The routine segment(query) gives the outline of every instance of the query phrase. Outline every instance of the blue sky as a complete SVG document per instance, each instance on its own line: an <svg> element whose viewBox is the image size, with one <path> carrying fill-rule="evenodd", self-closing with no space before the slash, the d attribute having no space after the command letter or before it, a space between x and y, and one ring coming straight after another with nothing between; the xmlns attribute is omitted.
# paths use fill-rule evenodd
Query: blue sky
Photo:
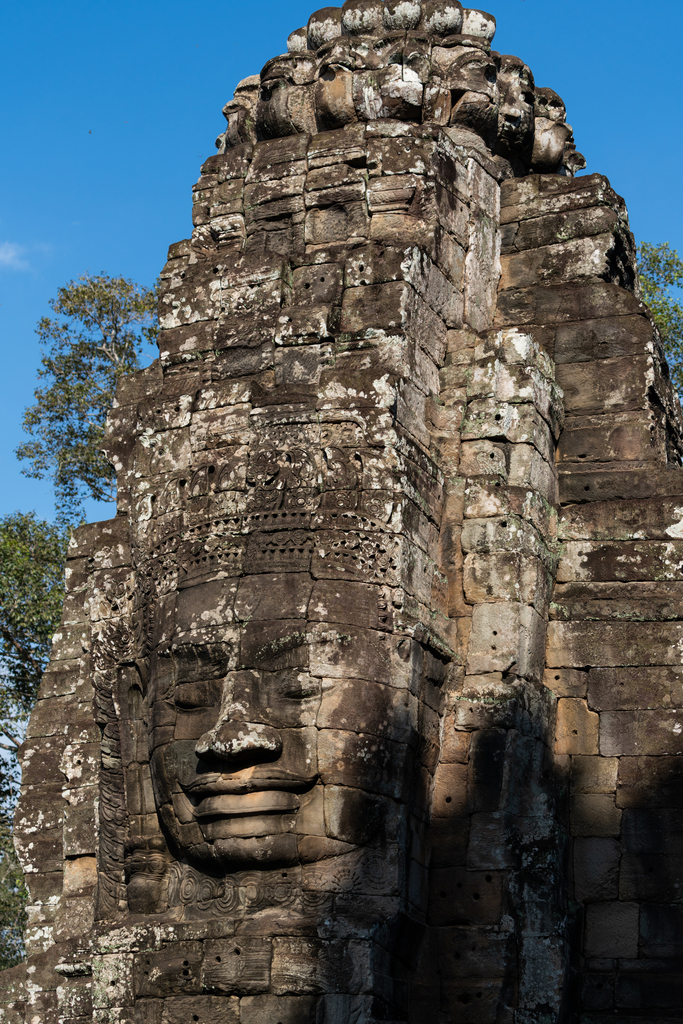
<svg viewBox="0 0 683 1024"><path fill-rule="evenodd" d="M285 50L288 32L304 24L315 5L294 0L286 4L164 0L78 2L25 0L3 5L0 14L0 76L2 155L0 166L0 334L3 356L0 409L0 515L19 509L52 518L54 501L49 483L25 479L13 452L22 439L21 414L32 398L40 351L33 328L61 284L86 271L120 274L151 285L164 262L167 246L190 233L191 186L224 124L220 110L241 78L259 71L267 59ZM603 172L627 201L636 238L683 247L683 214L676 181L683 162L683 135L674 123L683 77L679 48L683 35L682 0L600 0L487 0L486 7L497 17L496 49L522 57L531 67L538 84L554 88L565 99L578 146L588 159L587 173ZM90 519L108 517L111 506L89 507Z"/></svg>

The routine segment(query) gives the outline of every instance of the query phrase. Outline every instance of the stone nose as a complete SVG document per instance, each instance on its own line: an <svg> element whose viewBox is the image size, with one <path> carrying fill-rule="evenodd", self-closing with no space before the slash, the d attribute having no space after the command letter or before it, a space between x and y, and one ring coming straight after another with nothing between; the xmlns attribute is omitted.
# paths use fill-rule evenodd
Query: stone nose
<svg viewBox="0 0 683 1024"><path fill-rule="evenodd" d="M282 751L282 740L277 730L267 725L245 722L225 721L219 723L211 730L203 734L196 743L195 751L200 756L212 756L225 760L234 761L257 757L270 761L279 757Z"/></svg>

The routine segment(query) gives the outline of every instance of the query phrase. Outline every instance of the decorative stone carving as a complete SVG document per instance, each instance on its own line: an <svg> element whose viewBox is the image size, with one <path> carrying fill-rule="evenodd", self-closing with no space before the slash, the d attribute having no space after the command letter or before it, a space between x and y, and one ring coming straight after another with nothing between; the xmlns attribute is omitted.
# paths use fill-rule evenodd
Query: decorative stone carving
<svg viewBox="0 0 683 1024"><path fill-rule="evenodd" d="M564 117L555 116L556 93L540 89L535 123L533 74L520 59L491 52L491 42L495 33L495 19L484 12L462 8L460 3L441 0L423 3L400 0L348 0L342 8L326 7L311 16L307 28L295 31L288 39L289 55L270 60L261 73L258 104L247 81L238 85L234 100L224 108L229 130L216 141L220 151L245 142L341 128L355 121L369 122L390 118L409 123L434 123L468 129L483 140L506 175L528 173L528 169L572 175L586 165L581 156L576 156L570 129L552 128L546 122L564 123Z"/></svg>

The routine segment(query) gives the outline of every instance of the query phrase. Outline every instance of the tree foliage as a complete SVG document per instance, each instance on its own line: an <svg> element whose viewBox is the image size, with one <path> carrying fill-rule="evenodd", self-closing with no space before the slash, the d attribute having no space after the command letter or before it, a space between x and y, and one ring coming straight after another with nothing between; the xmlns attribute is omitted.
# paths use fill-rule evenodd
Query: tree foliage
<svg viewBox="0 0 683 1024"><path fill-rule="evenodd" d="M23 933L26 918L25 909L28 898L23 873L13 846L11 820L6 813L0 817L0 970L13 966L23 960L25 956Z"/></svg>
<svg viewBox="0 0 683 1024"><path fill-rule="evenodd" d="M671 248L669 243L654 245L643 241L638 250L639 276L643 298L649 307L661 334L668 361L672 381L679 394L683 394L683 306L673 290L683 287L683 262L676 251Z"/></svg>
<svg viewBox="0 0 683 1024"><path fill-rule="evenodd" d="M26 514L17 512L0 519L0 721L25 718L34 703L41 677L48 663L52 636L59 624L63 602L66 537L62 529L36 518L34 513ZM4 734L16 747L21 740L14 737L9 726L0 725Z"/></svg>
<svg viewBox="0 0 683 1024"><path fill-rule="evenodd" d="M0 519L0 746L2 753L0 772L0 970L22 960L24 911L27 896L22 873L12 842L12 817L19 786L18 748L24 737L29 714L36 698L41 678L49 659L52 636L60 622L64 591L64 564L67 538L63 530L37 518L33 513L24 514L17 512Z"/></svg>
<svg viewBox="0 0 683 1024"><path fill-rule="evenodd" d="M86 274L58 289L57 297L49 303L56 317L42 317L37 326L42 352L38 378L44 383L34 392L35 404L25 410L23 425L30 438L18 447L16 455L30 464L23 472L32 478L52 477L58 509L57 519L64 524L82 519L82 501L87 498L105 502L114 498L115 478L113 470L100 450L108 410L112 406L117 379L139 367L142 349L155 339L158 331L156 317L156 289L148 289L122 277Z"/></svg>

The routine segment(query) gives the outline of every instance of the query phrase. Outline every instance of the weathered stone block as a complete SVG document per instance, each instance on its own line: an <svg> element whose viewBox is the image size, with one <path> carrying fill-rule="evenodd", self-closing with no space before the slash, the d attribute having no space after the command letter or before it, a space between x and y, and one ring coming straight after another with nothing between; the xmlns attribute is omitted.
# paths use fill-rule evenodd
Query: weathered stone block
<svg viewBox="0 0 683 1024"><path fill-rule="evenodd" d="M530 679L541 679L545 623L531 607L512 602L508 604L488 604L476 606L473 613L472 630L468 654L467 671L474 674L499 671L506 672L514 665L517 673Z"/></svg>
<svg viewBox="0 0 683 1024"><path fill-rule="evenodd" d="M666 957L680 957L683 944L683 908L679 905L668 905L660 903L646 903L641 907L640 918L640 942L642 953L645 957L653 958Z"/></svg>
<svg viewBox="0 0 683 1024"><path fill-rule="evenodd" d="M457 817L465 813L467 808L467 781L468 773L467 766L463 764L442 764L437 767L434 778L434 788L432 808L432 813L439 817Z"/></svg>
<svg viewBox="0 0 683 1024"><path fill-rule="evenodd" d="M639 920L639 906L634 903L606 902L590 904L586 907L585 949L586 955L596 957L617 957L636 958L638 950Z"/></svg>
<svg viewBox="0 0 683 1024"><path fill-rule="evenodd" d="M463 868L438 868L430 871L430 891L429 920L431 924L440 927L446 925L467 925L488 926L498 924L504 909L504 875L500 872L469 871Z"/></svg>
<svg viewBox="0 0 683 1024"><path fill-rule="evenodd" d="M619 899L619 889L620 845L615 838L576 838L574 842L573 867L574 873L574 890L576 899L586 903L602 903Z"/></svg>
<svg viewBox="0 0 683 1024"><path fill-rule="evenodd" d="M571 799L571 834L577 836L589 836L600 837L619 836L621 828L621 810L616 807L614 796L607 794L599 794L577 793Z"/></svg>
<svg viewBox="0 0 683 1024"><path fill-rule="evenodd" d="M598 742L599 716L588 708L586 701L573 698L563 698L558 701L557 710L555 748L557 754L592 755L598 753Z"/></svg>
<svg viewBox="0 0 683 1024"><path fill-rule="evenodd" d="M244 936L237 939L223 940L212 940L204 943L202 974L202 987L209 992L231 994L245 994L265 992L269 988L271 964L271 939L264 937L253 938Z"/></svg>
<svg viewBox="0 0 683 1024"><path fill-rule="evenodd" d="M606 793L613 794L617 787L617 773L620 763L619 759L595 756L587 756L580 755L571 757L571 783L572 791L578 793Z"/></svg>
<svg viewBox="0 0 683 1024"><path fill-rule="evenodd" d="M617 791L617 805L623 807L663 807L683 809L683 758L676 756L671 757L663 756L635 756L619 758L619 765Z"/></svg>
<svg viewBox="0 0 683 1024"><path fill-rule="evenodd" d="M645 711L601 712L600 717L600 753L606 756L668 754L683 754L683 715L677 711Z"/></svg>
<svg viewBox="0 0 683 1024"><path fill-rule="evenodd" d="M345 942L328 942L313 938L275 937L273 944L273 956L272 979L273 989L276 995L297 994L325 991L339 991L343 977L348 971L349 964L347 960L349 952Z"/></svg>
<svg viewBox="0 0 683 1024"><path fill-rule="evenodd" d="M550 622L548 626L547 663L550 668L571 668L591 665L606 666L630 666L675 665L679 663L677 645L683 638L683 628L676 623L605 623L601 622L573 623Z"/></svg>
<svg viewBox="0 0 683 1024"><path fill-rule="evenodd" d="M239 1005L239 1018L240 1024L269 1024L273 1021L277 1021L281 1024L315 1024L315 998L310 996L285 996L263 995L261 996L246 996L241 999Z"/></svg>
<svg viewBox="0 0 683 1024"><path fill-rule="evenodd" d="M641 667L591 668L587 674L589 705L597 711L633 711L660 708L664 709L683 706L683 668L676 665L665 665L654 667Z"/></svg>

